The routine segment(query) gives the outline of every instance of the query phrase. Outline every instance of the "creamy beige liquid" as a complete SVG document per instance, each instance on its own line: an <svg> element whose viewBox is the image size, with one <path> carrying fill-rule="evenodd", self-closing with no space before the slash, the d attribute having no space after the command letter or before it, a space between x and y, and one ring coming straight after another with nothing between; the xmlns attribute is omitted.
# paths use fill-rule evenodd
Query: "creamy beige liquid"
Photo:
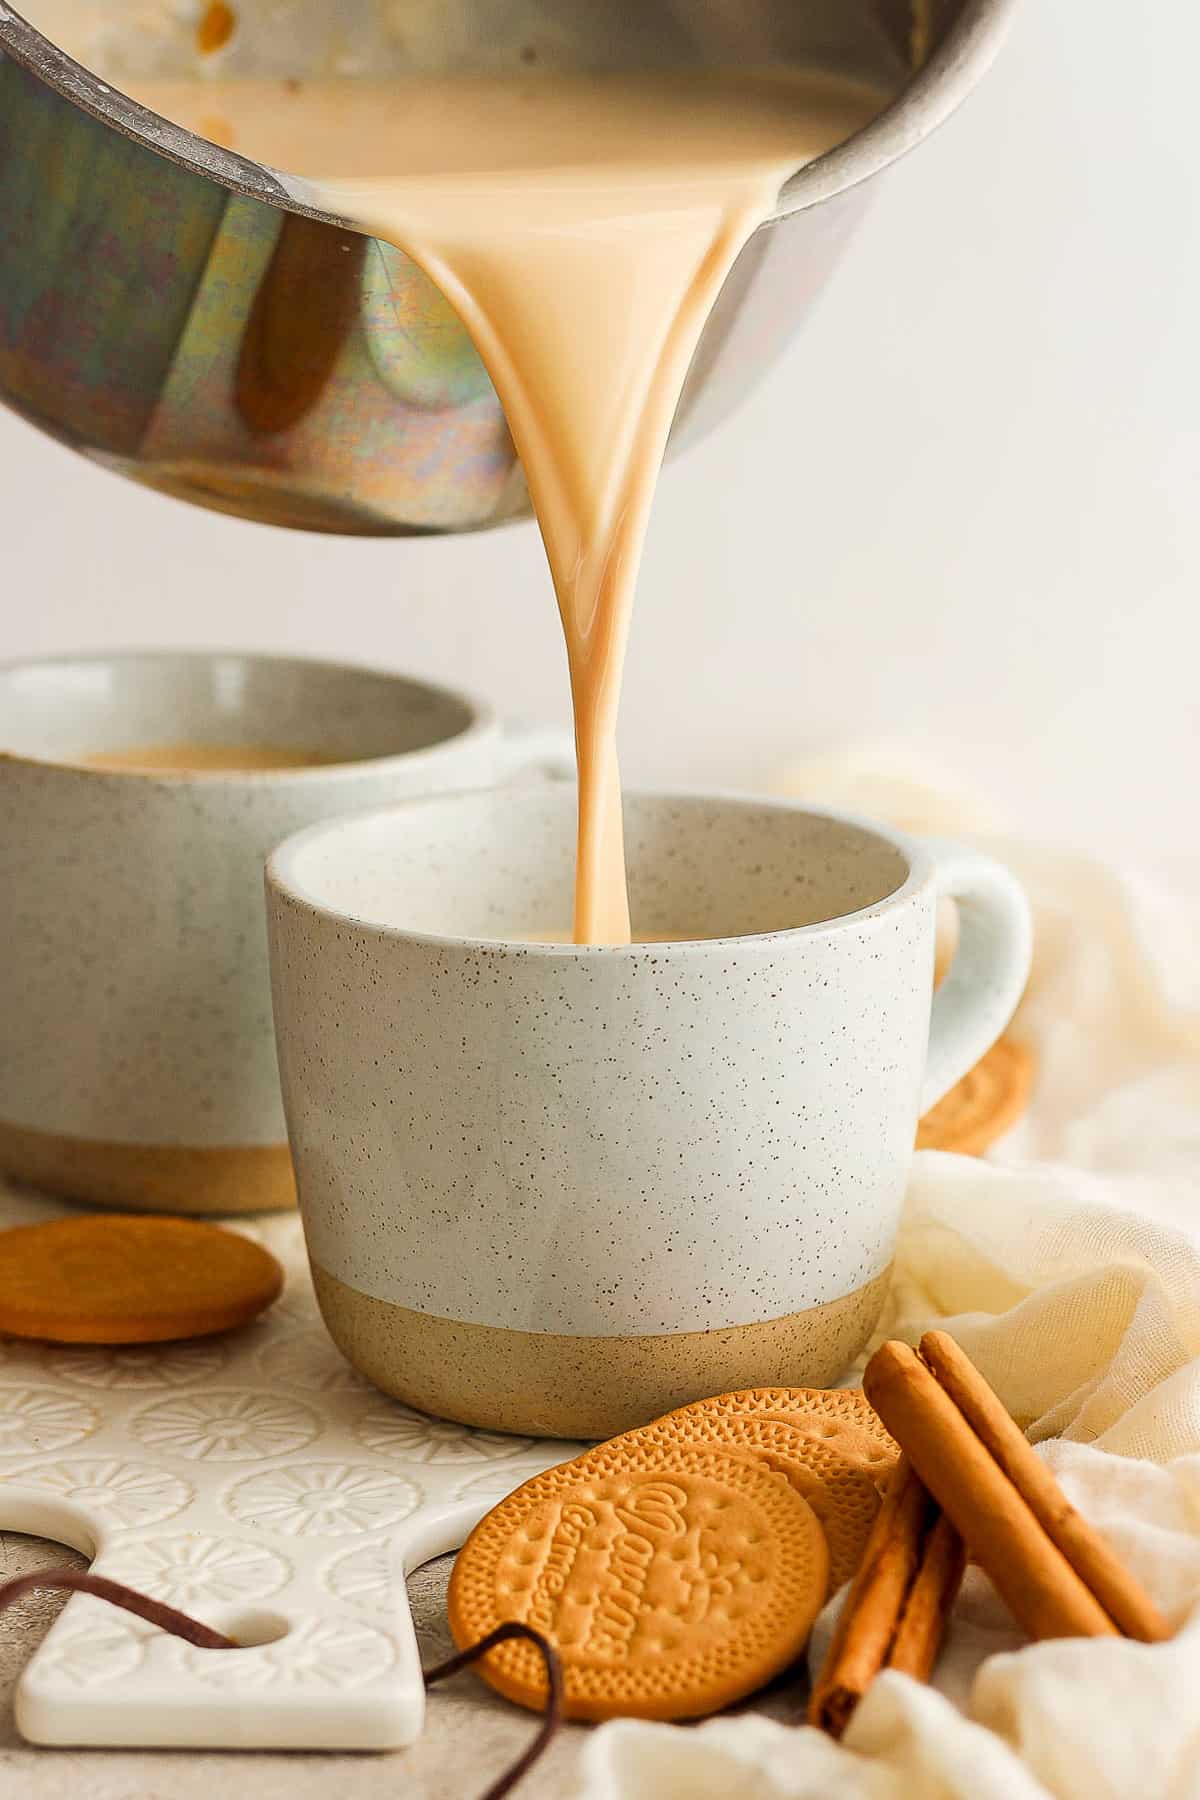
<svg viewBox="0 0 1200 1800"><path fill-rule="evenodd" d="M426 270L462 316L500 396L540 525L565 631L580 779L574 932L577 942L629 941L616 724L634 586L655 483L682 383L709 311L736 256L796 168L847 137L881 110L883 96L861 87L796 73L739 71L647 75L458 77L407 82L323 81L305 84L231 80L135 84L136 96L168 117L300 177L312 202L395 244ZM671 600L687 630L686 598Z"/></svg>
<svg viewBox="0 0 1200 1800"><path fill-rule="evenodd" d="M255 772L325 766L347 759L293 746L248 744L234 745L217 745L201 743L166 743L129 746L91 752L77 759L83 766L103 770L151 773L192 773Z"/></svg>

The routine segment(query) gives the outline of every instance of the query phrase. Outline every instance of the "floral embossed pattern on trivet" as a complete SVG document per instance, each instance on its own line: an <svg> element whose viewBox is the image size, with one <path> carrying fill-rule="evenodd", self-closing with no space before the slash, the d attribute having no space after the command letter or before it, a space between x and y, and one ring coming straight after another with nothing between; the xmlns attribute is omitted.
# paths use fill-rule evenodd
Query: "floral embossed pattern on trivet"
<svg viewBox="0 0 1200 1800"><path fill-rule="evenodd" d="M579 1446L496 1435L426 1418L389 1400L354 1373L323 1332L309 1281L298 1218L288 1215L241 1227L272 1249L288 1272L284 1297L267 1315L245 1330L196 1343L111 1351L0 1342L0 1527L61 1540L94 1557L93 1568L177 1606L247 1644L237 1651L197 1650L89 1596L74 1596L24 1671L17 1693L18 1727L34 1742L74 1745L389 1748L409 1743L421 1730L425 1697L403 1578L409 1569L457 1545L496 1500ZM0 1187L0 1227L55 1215L61 1208Z"/></svg>

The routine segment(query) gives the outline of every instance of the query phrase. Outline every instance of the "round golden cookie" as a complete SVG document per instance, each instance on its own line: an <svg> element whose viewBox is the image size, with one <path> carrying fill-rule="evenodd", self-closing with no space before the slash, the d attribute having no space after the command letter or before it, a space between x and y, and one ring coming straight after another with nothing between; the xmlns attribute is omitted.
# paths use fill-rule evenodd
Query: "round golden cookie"
<svg viewBox="0 0 1200 1800"><path fill-rule="evenodd" d="M449 1624L456 1643L464 1649L505 1620L519 1620L543 1632L562 1656L567 1717L593 1720L624 1716L666 1720L705 1716L754 1692L798 1657L827 1594L828 1550L813 1511L785 1477L746 1457L699 1445L676 1445L665 1467L658 1446L633 1446L617 1441L588 1453L586 1470L570 1462L536 1477L499 1504L473 1531L455 1563L448 1595ZM539 1711L546 1705L547 1686L541 1658L532 1644L515 1640L492 1651L478 1667L489 1684L512 1701Z"/></svg>
<svg viewBox="0 0 1200 1800"><path fill-rule="evenodd" d="M247 1323L279 1296L284 1276L276 1259L250 1239L205 1223L153 1216L89 1214L0 1232L0 1335L62 1343L141 1344L208 1335Z"/></svg>
<svg viewBox="0 0 1200 1800"><path fill-rule="evenodd" d="M655 1424L694 1418L723 1420L736 1417L768 1415L807 1430L829 1433L829 1428L853 1428L862 1432L894 1459L898 1448L861 1388L780 1388L772 1387L734 1391L693 1402L662 1416Z"/></svg>
<svg viewBox="0 0 1200 1800"><path fill-rule="evenodd" d="M917 1149L935 1149L979 1156L1016 1124L1026 1110L1034 1071L1032 1052L1008 1037L1001 1038L968 1073L919 1122L916 1144Z"/></svg>

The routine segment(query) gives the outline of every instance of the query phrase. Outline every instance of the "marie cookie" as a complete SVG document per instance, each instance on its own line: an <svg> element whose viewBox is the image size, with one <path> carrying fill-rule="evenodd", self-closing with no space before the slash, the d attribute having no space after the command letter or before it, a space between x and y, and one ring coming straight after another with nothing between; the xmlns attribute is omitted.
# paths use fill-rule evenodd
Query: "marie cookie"
<svg viewBox="0 0 1200 1800"><path fill-rule="evenodd" d="M662 1416L654 1425L689 1419L719 1420L736 1417L770 1415L806 1429L823 1430L830 1425L857 1428L894 1457L898 1448L860 1388L763 1387L732 1391L689 1403Z"/></svg>
<svg viewBox="0 0 1200 1800"><path fill-rule="evenodd" d="M284 1278L279 1263L266 1250L242 1236L205 1223L153 1216L88 1214L0 1232L0 1335L62 1343L141 1344L207 1335L247 1323L278 1297Z"/></svg>
<svg viewBox="0 0 1200 1800"><path fill-rule="evenodd" d="M916 1148L980 1155L1016 1124L1026 1110L1034 1072L1032 1052L1005 1036L919 1121Z"/></svg>
<svg viewBox="0 0 1200 1800"><path fill-rule="evenodd" d="M698 1444L673 1443L666 1463L659 1444L633 1444L620 1439L533 1479L496 1507L474 1530L455 1563L447 1602L455 1643L464 1648L509 1618L538 1628L555 1644L563 1661L567 1716L595 1720L624 1716L664 1720L706 1716L754 1692L797 1658L826 1595L829 1561L825 1538L813 1511L786 1476L749 1457ZM542 1662L534 1646L515 1640L489 1653L479 1670L492 1687L520 1705L542 1710L547 1692Z"/></svg>

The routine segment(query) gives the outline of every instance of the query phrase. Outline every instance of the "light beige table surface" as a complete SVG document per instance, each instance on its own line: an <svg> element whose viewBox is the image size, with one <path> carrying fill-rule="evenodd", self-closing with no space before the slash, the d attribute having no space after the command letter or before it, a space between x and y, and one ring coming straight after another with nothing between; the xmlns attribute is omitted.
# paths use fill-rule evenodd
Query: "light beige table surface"
<svg viewBox="0 0 1200 1800"><path fill-rule="evenodd" d="M426 1728L417 1745L392 1755L39 1749L22 1743L13 1722L12 1695L18 1673L66 1600L60 1595L37 1595L0 1616L0 1800L243 1800L428 1800L474 1800L527 1743L535 1722L467 1674L431 1691ZM453 1651L445 1623L444 1596L452 1558L444 1557L417 1573L409 1584L422 1659L429 1666ZM520 1800L548 1800L569 1793L584 1727L569 1726L516 1792ZM84 1559L59 1546L11 1533L0 1533L0 1581L50 1563L84 1566ZM763 1699L759 1709L784 1722L801 1723L805 1697L803 1682L788 1680Z"/></svg>

